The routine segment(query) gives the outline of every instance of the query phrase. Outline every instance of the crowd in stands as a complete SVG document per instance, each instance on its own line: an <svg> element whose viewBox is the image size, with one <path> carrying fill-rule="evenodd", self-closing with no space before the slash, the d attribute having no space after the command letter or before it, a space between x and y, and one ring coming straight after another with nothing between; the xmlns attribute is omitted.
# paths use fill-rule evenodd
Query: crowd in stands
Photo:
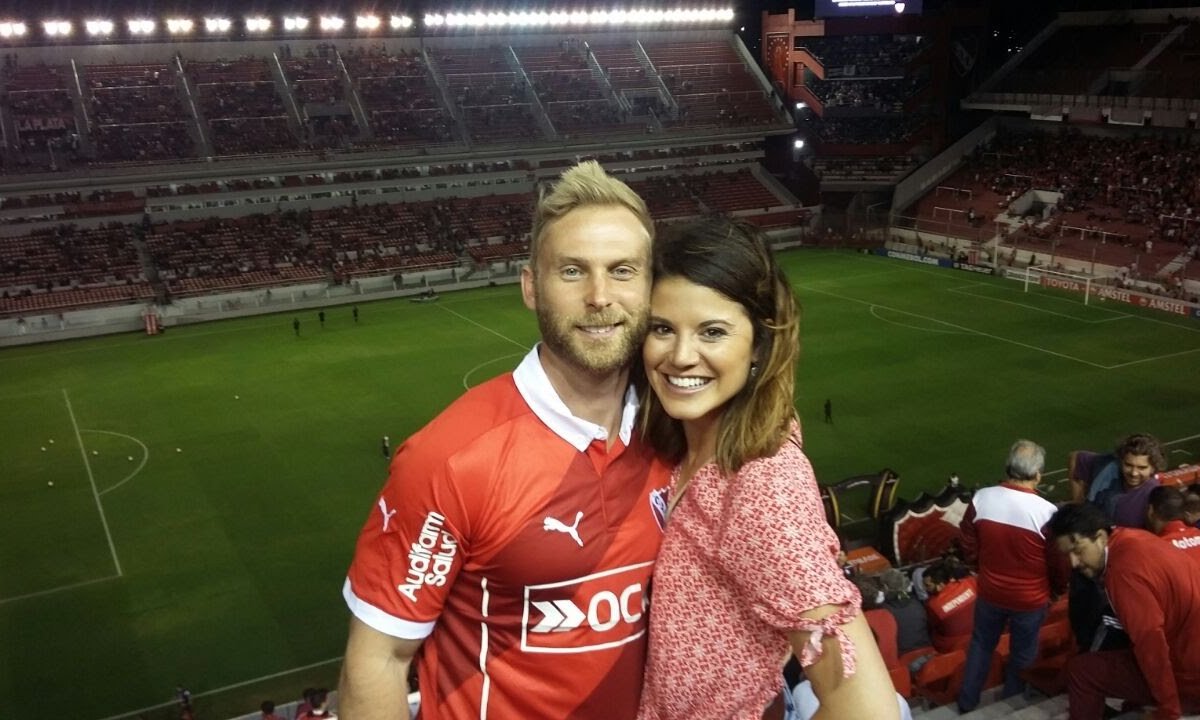
<svg viewBox="0 0 1200 720"><path fill-rule="evenodd" d="M1 312L12 312L25 307L7 299L65 289L134 287L137 298L154 294L146 277L157 277L173 296L201 294L227 289L266 287L398 272L416 267L454 267L468 257L491 260L517 257L525 252L530 197L524 193L401 203L357 203L325 210L296 212L291 210L239 217L154 223L145 215L140 223L110 223L96 230L65 225L0 240L0 288L7 296ZM706 212L777 209L781 202L746 169L734 172L674 173L630 183L646 200L656 219L691 217ZM244 190L274 186L268 180L237 180L152 188L149 197ZM126 191L22 198L22 203L60 202L65 206L140 202L135 194ZM478 161L429 168L428 177L511 170L516 164L505 161ZM425 177L415 168L339 172L332 180L343 182ZM770 213L758 219L763 226L798 223L795 211ZM283 186L325 184L330 178L315 174L285 176ZM129 300L129 293L103 296L109 301ZM654 151L638 151L652 158Z"/></svg>
<svg viewBox="0 0 1200 720"><path fill-rule="evenodd" d="M906 35L848 35L804 38L802 45L827 68L855 66L858 75L869 75L873 69L893 69L905 67L925 47L922 36Z"/></svg>
<svg viewBox="0 0 1200 720"><path fill-rule="evenodd" d="M899 156L875 157L819 157L814 160L813 169L822 180L880 180L895 181L917 167L920 161L916 157L905 155Z"/></svg>
<svg viewBox="0 0 1200 720"><path fill-rule="evenodd" d="M811 133L827 144L848 144L911 145L919 139L921 131L929 126L929 118L914 112L913 114L865 117L821 118L813 116L805 121L805 125Z"/></svg>
<svg viewBox="0 0 1200 720"><path fill-rule="evenodd" d="M869 110L891 113L903 112L903 103L917 91L921 85L921 81L915 77L905 80L860 80L848 79L822 80L813 75L806 79L806 84L822 102L827 110L834 108L854 108L862 111Z"/></svg>
<svg viewBox="0 0 1200 720"><path fill-rule="evenodd" d="M982 688L998 686L1001 698L1024 692L1028 683L1047 696L1067 692L1072 717L1102 717L1090 708L1106 696L1125 700L1120 709L1163 718L1200 710L1200 694L1192 684L1195 634L1200 604L1200 469L1191 465L1169 472L1163 445L1150 435L1132 434L1109 453L1075 452L1070 456L1070 497L1056 506L1037 495L1045 464L1045 450L1025 439L1013 445L1003 481L972 492L957 535L934 562L866 572L842 555L843 570L860 589L864 609L898 690L928 704L955 704L960 714L975 709ZM962 492L955 476L947 489Z"/></svg>
<svg viewBox="0 0 1200 720"><path fill-rule="evenodd" d="M0 172L60 171L84 162L107 163L162 162L199 157L208 145L216 156L336 149L447 144L469 140L482 143L530 141L529 128L548 124L564 138L698 128L766 125L784 122L758 80L724 42L681 43L649 47L661 68L656 76L629 46L596 47L597 72L583 43L572 39L555 48L490 46L470 50L390 51L382 45L355 45L341 50L325 43L293 58L289 43L278 47L280 77L271 57L250 55L207 61L190 60L82 66L83 97L71 96L71 66L20 66L12 55L6 63L0 104L15 123L16 135L0 158ZM461 125L446 101L463 109ZM443 95L438 78L444 78L447 93ZM77 128L77 116L88 121ZM460 137L463 126L471 137Z"/></svg>
<svg viewBox="0 0 1200 720"><path fill-rule="evenodd" d="M96 127L92 132L93 154L96 160L102 162L136 162L159 161L189 157L195 155L195 146L187 124L179 122L138 125L113 125Z"/></svg>
<svg viewBox="0 0 1200 720"><path fill-rule="evenodd" d="M1168 263L1194 260L1200 256L1200 178L1200 151L1183 137L1162 134L1088 135L1071 128L1057 132L1024 132L1005 129L998 133L989 144L975 152L946 184L961 189L962 197L942 195L922 201L923 213L934 205L976 215L978 225L991 225L994 212L1007 211L1013 201L1031 189L1062 193L1048 212L1025 218L1020 226L1005 230L1008 242L1026 243L1058 254L1085 259L1095 257L1106 264L1124 268L1123 279L1154 278ZM1182 286L1172 281L1165 292L1181 298Z"/></svg>

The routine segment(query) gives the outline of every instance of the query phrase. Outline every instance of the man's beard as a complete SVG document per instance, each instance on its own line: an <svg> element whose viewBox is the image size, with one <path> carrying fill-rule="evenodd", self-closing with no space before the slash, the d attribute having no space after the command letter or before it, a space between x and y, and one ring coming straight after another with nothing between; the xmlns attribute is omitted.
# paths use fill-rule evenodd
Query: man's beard
<svg viewBox="0 0 1200 720"><path fill-rule="evenodd" d="M539 303L536 313L543 343L554 353L575 367L594 375L601 375L620 370L628 366L640 349L648 328L649 316L648 308L636 317L618 309L577 316L567 316L555 314ZM589 342L585 333L578 330L578 326L597 326L612 325L616 324L613 337L597 338Z"/></svg>

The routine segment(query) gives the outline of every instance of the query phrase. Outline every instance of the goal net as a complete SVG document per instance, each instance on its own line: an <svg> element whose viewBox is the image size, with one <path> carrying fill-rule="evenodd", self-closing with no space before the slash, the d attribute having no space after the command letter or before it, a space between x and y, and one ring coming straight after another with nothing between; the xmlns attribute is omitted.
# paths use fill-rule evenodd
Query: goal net
<svg viewBox="0 0 1200 720"><path fill-rule="evenodd" d="M1090 276L1057 271L1039 267L1030 267L1023 269L1009 269L1008 277L1022 281L1025 292L1029 292L1031 287L1064 290L1082 295L1085 305L1090 304L1090 300L1094 293L1093 288L1094 279Z"/></svg>

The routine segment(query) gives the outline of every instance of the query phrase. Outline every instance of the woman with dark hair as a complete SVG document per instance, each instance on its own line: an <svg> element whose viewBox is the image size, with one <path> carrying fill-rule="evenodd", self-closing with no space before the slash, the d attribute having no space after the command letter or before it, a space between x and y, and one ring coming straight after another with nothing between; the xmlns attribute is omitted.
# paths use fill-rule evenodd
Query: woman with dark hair
<svg viewBox="0 0 1200 720"><path fill-rule="evenodd" d="M820 716L894 719L898 712L887 671L861 610L859 593L837 566L838 540L826 523L813 470L801 449L801 435L793 403L795 365L799 349L799 310L791 287L756 228L723 220L709 219L672 227L655 244L650 330L642 352L648 387L643 408L643 432L654 447L675 466L668 505L668 523L653 582L649 659L639 717L645 720L758 719L782 688L781 663L790 652L798 657L821 705Z"/></svg>

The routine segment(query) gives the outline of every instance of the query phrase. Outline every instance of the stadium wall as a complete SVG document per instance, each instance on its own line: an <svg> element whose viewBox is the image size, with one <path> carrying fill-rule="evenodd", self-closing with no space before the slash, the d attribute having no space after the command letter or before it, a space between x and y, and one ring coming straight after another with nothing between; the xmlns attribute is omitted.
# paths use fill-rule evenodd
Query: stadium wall
<svg viewBox="0 0 1200 720"><path fill-rule="evenodd" d="M989 141L995 136L999 123L998 118L992 117L933 158L896 185L892 200L893 214L901 212L915 202L928 191L954 172L962 163L964 158L980 145Z"/></svg>
<svg viewBox="0 0 1200 720"><path fill-rule="evenodd" d="M158 313L163 329L179 326L242 317L303 311L310 312L329 307L417 295L432 287L440 291L462 290L517 282L519 265L496 263L492 267L472 273L469 267L445 268L403 274L403 285L394 286L392 275L364 278L339 286L317 283L229 292L201 297L180 298L165 306L143 303L82 309L68 312L25 316L23 325L14 317L0 319L0 347L24 345L82 338L144 330L144 314Z"/></svg>

